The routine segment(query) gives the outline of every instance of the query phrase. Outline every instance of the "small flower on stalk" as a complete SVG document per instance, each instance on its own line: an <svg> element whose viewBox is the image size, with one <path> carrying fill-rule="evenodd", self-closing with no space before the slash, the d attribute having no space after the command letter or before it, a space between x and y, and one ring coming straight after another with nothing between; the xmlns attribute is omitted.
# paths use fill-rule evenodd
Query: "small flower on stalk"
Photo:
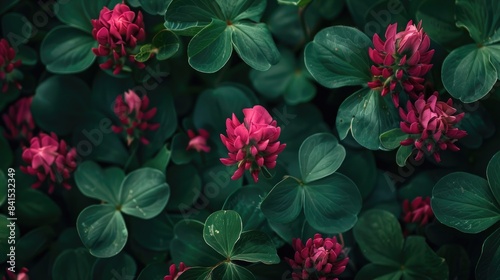
<svg viewBox="0 0 500 280"><path fill-rule="evenodd" d="M405 223L418 223L423 226L429 223L434 217L432 209L430 205L430 197L423 198L420 196L411 201L411 202L407 199L403 201L403 219Z"/></svg>
<svg viewBox="0 0 500 280"><path fill-rule="evenodd" d="M41 132L38 136L31 138L29 146L23 148L22 158L29 165L20 167L22 171L28 174L37 176L38 182L32 185L32 188L38 188L43 182L47 181L49 185L48 193L52 193L55 188L55 184L60 185L69 190L72 186L66 181L71 177L71 173L77 168L76 159L77 153L75 148L69 149L64 140L59 140L57 136L53 133L49 135Z"/></svg>
<svg viewBox="0 0 500 280"><path fill-rule="evenodd" d="M373 80L368 82L368 86L373 89L380 90L382 97L391 92L394 105L399 108L399 93L403 90L414 99L418 98L418 94L424 90L424 76L432 67L431 60L435 50L429 50L430 44L430 39L421 27L421 21L416 27L410 19L405 30L397 33L397 23L389 25L385 34L386 41L385 42L380 38L378 34L374 34L373 39L374 49L369 48L369 55L371 59L375 64L371 66L371 71L373 75Z"/></svg>
<svg viewBox="0 0 500 280"><path fill-rule="evenodd" d="M207 153L211 150L210 146L207 145L207 141L209 138L209 132L204 129L199 129L198 131L199 135L196 135L194 131L192 130L188 130L187 132L190 139L190 140L187 147L186 146L186 150L190 150L193 149L197 151L197 152L201 152L202 151Z"/></svg>
<svg viewBox="0 0 500 280"><path fill-rule="evenodd" d="M169 275L165 276L164 279L165 280L177 280L180 275L185 271L189 269L189 267L186 267L184 263L182 262L180 262L178 268L178 270L175 264L172 264L169 268Z"/></svg>
<svg viewBox="0 0 500 280"><path fill-rule="evenodd" d="M418 152L415 158L418 162L426 152L433 155L436 162L441 162L439 150L447 150L456 151L460 150L454 143L467 135L467 132L454 127L464 118L464 113L456 114L457 110L453 107L453 103L451 99L446 102L438 101L438 91L426 99L423 94L413 103L408 100L406 111L399 107L399 113L401 118L400 127L404 133L410 134L408 139L401 141L401 145L405 146L414 145Z"/></svg>
<svg viewBox="0 0 500 280"><path fill-rule="evenodd" d="M21 84L17 80L16 76L12 73L15 68L19 68L22 64L21 60L14 61L16 54L15 50L11 47L8 41L2 38L0 41L0 84L3 84L1 90L3 93L7 92L10 83L14 84L19 90L22 88Z"/></svg>
<svg viewBox="0 0 500 280"><path fill-rule="evenodd" d="M229 166L237 164L238 168L230 179L237 180L242 176L245 170L249 170L255 182L258 182L258 175L262 168L275 168L278 154L282 152L287 144L281 144L278 140L281 130L268 112L264 107L258 105L251 108L243 109L244 117L242 124L233 113L232 119L226 119L226 128L227 136L220 135L223 144L227 147L229 158L221 158L220 160L224 165Z"/></svg>
<svg viewBox="0 0 500 280"><path fill-rule="evenodd" d="M18 140L22 142L29 140L33 137L33 130L35 129L35 125L30 109L32 97L26 97L20 99L8 108L6 113L3 114L2 118L7 129L4 133L6 138L10 140Z"/></svg>
<svg viewBox="0 0 500 280"><path fill-rule="evenodd" d="M294 239L292 244L295 251L296 251L293 259L285 258L293 270L292 275L293 280L317 279L318 280L338 280L337 276L341 274L345 269L349 259L344 252L341 244L337 242L336 237L330 238L322 238L321 234L315 234L313 238L309 238L304 246L300 239Z"/></svg>
<svg viewBox="0 0 500 280"><path fill-rule="evenodd" d="M146 95L141 98L132 90L130 90L122 95L117 96L114 106L114 112L121 122L121 126L112 125L112 130L116 133L121 133L125 131L127 138L127 144L130 145L135 139L139 139L144 145L148 145L149 141L143 135L144 131L148 130L153 131L159 128L160 124L148 122L156 115L157 109L154 107L148 110L149 104L149 99Z"/></svg>
<svg viewBox="0 0 500 280"><path fill-rule="evenodd" d="M144 64L136 61L132 53L136 47L138 42L145 40L145 33L142 13L139 11L137 14L126 5L119 3L111 10L105 6L100 12L99 19L93 19L92 22L93 27L92 34L99 44L97 48L93 48L92 50L96 56L107 57L107 61L99 65L103 69L108 69L113 68L113 74L119 74L127 61L135 64L140 69L145 68Z"/></svg>
<svg viewBox="0 0 500 280"><path fill-rule="evenodd" d="M2 280L29 280L29 276L27 275L28 269L24 267L16 274L7 269L6 272L6 276L3 276Z"/></svg>

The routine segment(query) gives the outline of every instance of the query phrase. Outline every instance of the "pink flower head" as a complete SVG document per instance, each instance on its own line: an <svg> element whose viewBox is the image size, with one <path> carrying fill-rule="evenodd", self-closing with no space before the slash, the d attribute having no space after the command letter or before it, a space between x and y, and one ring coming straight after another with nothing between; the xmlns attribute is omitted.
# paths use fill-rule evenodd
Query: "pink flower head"
<svg viewBox="0 0 500 280"><path fill-rule="evenodd" d="M136 115L139 114L139 113L141 109L142 101L141 99L134 91L130 90L129 91L124 93L125 102L128 106L128 112L126 113L130 114L135 113Z"/></svg>
<svg viewBox="0 0 500 280"><path fill-rule="evenodd" d="M6 272L6 276L3 276L2 280L29 280L29 276L27 275L28 269L24 267L17 273L17 275L13 272L7 269Z"/></svg>
<svg viewBox="0 0 500 280"><path fill-rule="evenodd" d="M127 138L127 144L130 145L135 139L139 139L145 145L149 144L149 141L143 136L143 132L147 130L155 131L159 128L160 124L148 122L156 115L157 109L154 107L148 110L149 104L149 99L146 95L141 98L132 90L130 90L122 95L117 96L114 106L114 112L119 119L122 126L117 126L113 125L112 128L115 133L121 133L125 131Z"/></svg>
<svg viewBox="0 0 500 280"><path fill-rule="evenodd" d="M16 79L15 75L12 75L12 71L16 68L20 67L22 63L21 60L14 61L16 54L15 50L11 47L8 41L2 38L0 41L0 83L3 84L1 90L5 93L8 89L9 83L13 83L19 90L22 88L21 84Z"/></svg>
<svg viewBox="0 0 500 280"><path fill-rule="evenodd" d="M66 181L71 177L71 173L77 168L76 159L77 153L75 148L69 149L64 140L59 140L57 136L53 133L49 135L41 132L38 136L31 138L29 147L23 147L22 159L29 165L25 166L21 166L21 170L28 174L37 176L38 182L32 185L33 188L38 188L46 180L49 184L49 193L54 192L55 184L59 184L67 189L71 189L71 185Z"/></svg>
<svg viewBox="0 0 500 280"><path fill-rule="evenodd" d="M35 125L30 109L32 97L26 97L20 99L8 108L6 113L3 114L2 118L6 127L8 131L5 132L5 138L12 140L19 140L24 141L32 138Z"/></svg>
<svg viewBox="0 0 500 280"><path fill-rule="evenodd" d="M245 170L250 170L252 176L255 182L258 182L258 176L262 167L271 168L275 168L278 155L284 150L286 144L281 144L278 140L281 130L268 112L264 107L258 105L251 108L243 109L244 117L244 121L242 124L233 113L232 119L226 119L226 128L227 136L220 135L223 144L227 147L229 158L221 158L220 160L224 165L229 166L236 164L238 168L230 179L237 180L242 176Z"/></svg>
<svg viewBox="0 0 500 280"><path fill-rule="evenodd" d="M431 60L435 50L429 50L430 44L430 39L421 27L421 21L416 27L410 19L405 30L397 33L397 23L389 25L385 34L386 41L385 42L380 38L378 34L374 34L373 39L374 49L369 48L369 55L371 59L375 64L371 66L371 71L374 79L368 83L369 88L380 90L382 97L391 92L395 106L399 108L399 93L403 90L414 99L418 98L418 94L424 90L424 76L432 67Z"/></svg>
<svg viewBox="0 0 500 280"><path fill-rule="evenodd" d="M446 102L438 101L438 91L426 99L423 94L413 103L408 101L406 111L399 107L399 113L401 118L400 127L404 133L410 134L409 138L400 143L405 146L414 145L418 152L415 158L417 161L421 159L425 152L432 153L437 163L441 160L438 151L448 149L454 151L460 150L454 143L467 135L466 131L461 130L454 126L464 118L464 113L456 114L457 110L453 107L453 103L451 99Z"/></svg>
<svg viewBox="0 0 500 280"><path fill-rule="evenodd" d="M293 270L292 276L293 280L317 279L320 280L337 280L336 276L340 275L344 271L349 259L344 252L342 245L337 242L336 237L323 239L320 233L315 234L313 239L309 238L304 246L300 239L294 239L292 244L295 251L294 259L285 258Z"/></svg>
<svg viewBox="0 0 500 280"><path fill-rule="evenodd" d="M93 48L92 50L96 56L101 56L109 58L99 66L103 69L114 69L113 74L119 74L127 60L135 64L140 69L144 68L144 64L136 61L132 53L136 47L138 42L145 40L145 33L142 13L139 11L137 14L133 11L125 4L119 3L111 10L104 6L100 12L99 19L93 19L92 22L93 27L92 34L99 44L97 48Z"/></svg>
<svg viewBox="0 0 500 280"><path fill-rule="evenodd" d="M175 264L172 264L169 268L169 275L165 276L164 279L165 280L177 280L180 275L185 271L189 269L189 267L186 267L184 263L180 261L179 265L178 270Z"/></svg>
<svg viewBox="0 0 500 280"><path fill-rule="evenodd" d="M207 141L209 138L209 132L204 129L199 129L198 131L199 135L196 135L193 130L188 130L187 132L190 139L190 140L186 149L187 150L193 149L197 151L197 152L201 152L202 151L207 153L211 150L210 146L207 145Z"/></svg>
<svg viewBox="0 0 500 280"><path fill-rule="evenodd" d="M403 201L403 219L405 223L418 223L423 226L430 222L434 217L432 209L430 205L430 197L423 198L422 196L417 197L410 203L408 199Z"/></svg>

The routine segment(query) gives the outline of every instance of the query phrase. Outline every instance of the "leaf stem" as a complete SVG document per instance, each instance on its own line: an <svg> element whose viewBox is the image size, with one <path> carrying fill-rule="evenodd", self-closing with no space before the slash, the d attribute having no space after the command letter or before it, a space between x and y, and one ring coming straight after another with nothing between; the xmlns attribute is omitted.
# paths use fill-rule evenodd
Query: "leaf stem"
<svg viewBox="0 0 500 280"><path fill-rule="evenodd" d="M305 14L309 5L305 5L307 6L301 7L298 10L298 12L299 18L304 35L305 42L311 41L310 40L310 31L307 25L306 18Z"/></svg>
<svg viewBox="0 0 500 280"><path fill-rule="evenodd" d="M339 233L339 237L340 243L342 247L346 247L345 246L343 235L342 233Z"/></svg>
<svg viewBox="0 0 500 280"><path fill-rule="evenodd" d="M303 181L293 176L289 175L285 175L283 178L283 180L290 178L293 179L299 183L299 185L303 186L304 185Z"/></svg>
<svg viewBox="0 0 500 280"><path fill-rule="evenodd" d="M205 153L199 153L200 155L202 164L204 165L208 162L207 161Z"/></svg>
<svg viewBox="0 0 500 280"><path fill-rule="evenodd" d="M139 143L136 139L133 144L132 152L127 160L126 164L125 162L124 170L127 171L133 159L136 155L138 150L139 144Z"/></svg>
<svg viewBox="0 0 500 280"><path fill-rule="evenodd" d="M268 167L262 166L261 169L262 172L265 177L265 178L270 179L274 176L273 175L267 168Z"/></svg>

